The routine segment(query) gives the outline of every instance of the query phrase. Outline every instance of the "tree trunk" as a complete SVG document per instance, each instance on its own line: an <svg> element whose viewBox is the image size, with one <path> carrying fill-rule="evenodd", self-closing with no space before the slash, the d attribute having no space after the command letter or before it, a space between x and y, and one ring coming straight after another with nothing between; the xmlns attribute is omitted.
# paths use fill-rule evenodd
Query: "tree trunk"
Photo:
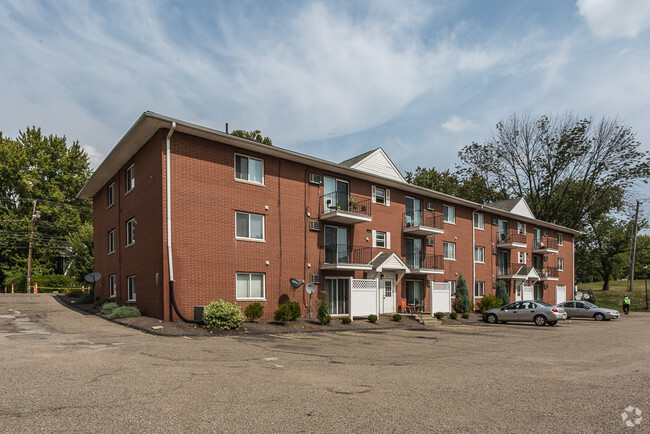
<svg viewBox="0 0 650 434"><path fill-rule="evenodd" d="M607 274L604 279L602 290L604 291L608 291L610 288L609 289L610 274Z"/></svg>

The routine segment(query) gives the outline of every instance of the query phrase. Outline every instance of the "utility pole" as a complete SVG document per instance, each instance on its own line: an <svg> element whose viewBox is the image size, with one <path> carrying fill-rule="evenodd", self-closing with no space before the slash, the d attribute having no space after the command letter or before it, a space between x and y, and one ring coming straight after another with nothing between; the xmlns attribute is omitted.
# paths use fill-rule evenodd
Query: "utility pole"
<svg viewBox="0 0 650 434"><path fill-rule="evenodd" d="M630 262L629 281L628 292L633 290L634 272L636 249L636 244L638 221L639 213L640 201L636 200L636 211L634 225L633 229L631 250L630 257Z"/></svg>
<svg viewBox="0 0 650 434"><path fill-rule="evenodd" d="M31 283L32 263L33 247L33 243L35 224L36 219L40 217L40 214L36 210L37 201L35 199L33 202L33 208L31 222L31 229L30 234L28 254L27 273L27 286L26 290L29 294Z"/></svg>

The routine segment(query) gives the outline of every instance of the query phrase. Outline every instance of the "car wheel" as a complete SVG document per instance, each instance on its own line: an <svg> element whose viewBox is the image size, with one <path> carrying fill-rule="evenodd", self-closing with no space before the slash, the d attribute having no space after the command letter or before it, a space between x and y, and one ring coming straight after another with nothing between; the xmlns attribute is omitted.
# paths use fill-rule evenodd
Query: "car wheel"
<svg viewBox="0 0 650 434"><path fill-rule="evenodd" d="M551 321L547 323L549 324L547 325L551 326L555 326L557 323L557 321Z"/></svg>
<svg viewBox="0 0 650 434"><path fill-rule="evenodd" d="M597 313L594 315L594 319L597 321L601 321L605 320L605 316L601 313Z"/></svg>
<svg viewBox="0 0 650 434"><path fill-rule="evenodd" d="M491 324L495 324L498 322L497 317L495 314L489 314L486 319L487 322Z"/></svg>
<svg viewBox="0 0 650 434"><path fill-rule="evenodd" d="M543 315L539 315L534 318L534 321L537 326L543 326L547 324L547 319Z"/></svg>

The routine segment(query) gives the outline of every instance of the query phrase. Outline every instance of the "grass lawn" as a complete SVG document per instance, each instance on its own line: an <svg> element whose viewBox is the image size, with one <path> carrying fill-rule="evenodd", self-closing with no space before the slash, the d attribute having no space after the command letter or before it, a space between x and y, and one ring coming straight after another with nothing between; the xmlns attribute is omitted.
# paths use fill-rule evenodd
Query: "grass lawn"
<svg viewBox="0 0 650 434"><path fill-rule="evenodd" d="M627 291L628 281L611 281L609 291L602 291L603 281L597 282L586 283L578 285L578 291L585 293L590 289L592 289L596 298L595 304L601 307L608 307L623 312L623 299L625 295L629 295L631 302L631 311L645 311L646 290L645 289L645 280L634 280L633 290L631 293ZM641 307L638 308L639 301L641 301Z"/></svg>

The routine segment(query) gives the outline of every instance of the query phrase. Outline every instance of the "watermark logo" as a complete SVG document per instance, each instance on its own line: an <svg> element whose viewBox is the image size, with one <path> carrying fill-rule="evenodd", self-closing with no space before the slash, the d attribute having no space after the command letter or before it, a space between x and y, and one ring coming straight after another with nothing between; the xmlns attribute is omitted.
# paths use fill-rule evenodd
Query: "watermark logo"
<svg viewBox="0 0 650 434"><path fill-rule="evenodd" d="M623 413L621 413L621 417L623 421L627 427L632 427L640 425L642 421L642 411L638 408L630 405L624 409Z"/></svg>

